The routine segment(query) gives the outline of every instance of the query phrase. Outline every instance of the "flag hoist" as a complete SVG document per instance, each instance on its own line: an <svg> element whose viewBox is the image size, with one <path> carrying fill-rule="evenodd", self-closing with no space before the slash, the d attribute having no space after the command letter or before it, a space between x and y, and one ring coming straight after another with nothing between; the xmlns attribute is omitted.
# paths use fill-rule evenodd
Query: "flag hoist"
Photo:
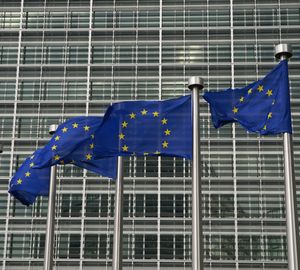
<svg viewBox="0 0 300 270"><path fill-rule="evenodd" d="M299 233L299 226L297 212L297 204L296 187L294 167L293 150L292 134L285 131L283 135L284 153L284 164L285 186L285 199L286 219L287 241L288 270L298 270L300 266L300 256ZM286 44L279 44L275 46L275 57L280 60L288 60L292 55L292 49L290 45Z"/></svg>
<svg viewBox="0 0 300 270"><path fill-rule="evenodd" d="M200 146L199 117L199 93L203 87L204 83L202 78L198 77L190 77L188 88L192 91L192 106L193 140L192 138L193 144L192 169L192 270L203 270L203 245L202 222L202 207L201 184L201 169Z"/></svg>
<svg viewBox="0 0 300 270"><path fill-rule="evenodd" d="M45 245L44 266L44 270L52 270L53 268L53 244L55 228L55 208L56 188L56 184L57 166L55 165L51 167L50 180L49 189L48 204L47 221L46 230ZM52 124L54 125L50 125L49 130L49 134L52 135L56 132L58 125Z"/></svg>

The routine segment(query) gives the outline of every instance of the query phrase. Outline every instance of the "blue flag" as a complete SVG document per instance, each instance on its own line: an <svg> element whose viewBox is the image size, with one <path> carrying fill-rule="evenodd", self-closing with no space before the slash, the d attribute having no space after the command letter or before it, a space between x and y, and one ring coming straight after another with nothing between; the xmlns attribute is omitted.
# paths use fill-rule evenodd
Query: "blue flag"
<svg viewBox="0 0 300 270"><path fill-rule="evenodd" d="M34 168L43 168L58 164L62 165L70 163L107 177L115 179L117 170L117 160L115 157L95 160L93 156L93 150L95 146L94 132L100 125L102 121L102 117L88 116L81 116L79 117L74 117L66 121L60 125L51 139L34 158Z"/></svg>
<svg viewBox="0 0 300 270"><path fill-rule="evenodd" d="M33 169L33 162L34 156L38 154L41 150L39 149L35 151L33 156L27 158L12 178L9 185L9 193L11 194L22 203L26 205L30 205L30 204L34 203L37 196L47 196L49 192L50 172L50 167L45 168L41 169Z"/></svg>
<svg viewBox="0 0 300 270"><path fill-rule="evenodd" d="M272 134L277 134L285 132L292 133L291 119L290 100L289 90L288 67L287 61L283 60L268 74L262 79L252 83L244 88L233 89L229 89L219 92L206 92L203 97L209 104L213 123L216 129L228 123L238 122L247 130L251 132L257 132L263 135Z"/></svg>
<svg viewBox="0 0 300 270"><path fill-rule="evenodd" d="M162 101L132 101L116 103L110 106L106 112L101 125L95 132L95 148L94 150L95 158L100 158L106 156L126 156L130 155L145 156L150 155L176 156L192 159L192 135L191 100L191 95L178 98Z"/></svg>

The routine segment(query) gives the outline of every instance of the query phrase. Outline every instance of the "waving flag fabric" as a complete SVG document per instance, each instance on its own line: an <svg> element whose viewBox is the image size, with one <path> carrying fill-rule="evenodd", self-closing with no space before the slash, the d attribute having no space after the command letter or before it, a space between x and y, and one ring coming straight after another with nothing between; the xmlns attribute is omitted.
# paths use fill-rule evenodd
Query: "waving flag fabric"
<svg viewBox="0 0 300 270"><path fill-rule="evenodd" d="M93 150L95 146L95 137L94 132L100 125L102 121L102 117L90 116L81 116L72 118L61 124L51 139L39 153L35 158L34 168L43 168L58 164L65 164L72 163L77 166L81 167L107 177L115 179L116 177L117 158L108 158L95 160L93 154Z"/></svg>
<svg viewBox="0 0 300 270"><path fill-rule="evenodd" d="M82 116L72 118L60 125L50 141L46 145L44 148L36 150L30 157L26 159L19 169L10 181L9 192L23 204L28 205L34 203L36 197L42 195L47 196L49 191L50 173L50 167L54 165L64 165L70 163L74 165L116 180L117 168L117 157L112 157L95 160L93 154L93 150L95 146L95 140L94 133L96 129L103 122L101 117Z"/></svg>
<svg viewBox="0 0 300 270"><path fill-rule="evenodd" d="M130 155L145 156L150 155L176 156L192 159L192 132L191 109L191 96L187 95L179 98L161 101L132 101L116 103L110 106L107 110L101 125L95 132L95 146L94 150L95 158L106 156L126 156Z"/></svg>
<svg viewBox="0 0 300 270"><path fill-rule="evenodd" d="M251 132L257 132L263 135L272 134L277 134L285 132L292 133L290 102L289 88L288 69L287 61L283 60L268 74L262 79L252 83L244 88L234 89L229 89L219 92L206 92L203 97L209 104L213 123L216 129L228 123L238 122L247 130Z"/></svg>
<svg viewBox="0 0 300 270"><path fill-rule="evenodd" d="M50 172L50 167L39 169L33 169L34 164L33 161L35 155L38 155L41 149L37 149L32 156L26 159L12 178L9 185L9 193L10 193L23 204L28 205L34 203L37 196L47 196L49 192Z"/></svg>

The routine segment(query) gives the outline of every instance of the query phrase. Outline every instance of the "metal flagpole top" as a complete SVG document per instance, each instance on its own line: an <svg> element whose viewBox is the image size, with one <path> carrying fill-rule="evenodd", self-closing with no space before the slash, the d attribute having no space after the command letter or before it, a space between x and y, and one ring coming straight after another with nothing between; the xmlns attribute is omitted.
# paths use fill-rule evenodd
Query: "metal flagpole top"
<svg viewBox="0 0 300 270"><path fill-rule="evenodd" d="M53 124L49 126L49 134L52 135L55 133L58 127L58 125L54 124Z"/></svg>
<svg viewBox="0 0 300 270"><path fill-rule="evenodd" d="M203 89L204 85L204 81L203 78L202 78L198 76L193 76L189 78L188 84L188 88L193 91L194 87L197 87L199 91L200 90Z"/></svg>
<svg viewBox="0 0 300 270"><path fill-rule="evenodd" d="M292 52L292 48L290 44L279 44L275 46L275 57L278 59L287 59L287 60L292 57L293 53Z"/></svg>

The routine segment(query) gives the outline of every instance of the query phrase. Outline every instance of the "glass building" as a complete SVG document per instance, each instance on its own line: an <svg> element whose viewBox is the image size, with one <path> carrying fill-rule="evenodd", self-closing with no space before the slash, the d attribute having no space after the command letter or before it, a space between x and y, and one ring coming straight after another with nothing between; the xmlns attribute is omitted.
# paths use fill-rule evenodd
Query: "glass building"
<svg viewBox="0 0 300 270"><path fill-rule="evenodd" d="M0 141L5 147L0 159L0 257L2 270L42 269L44 252L47 204L47 197L41 198L31 207L25 207L6 194L9 180L26 157L49 140L48 130L49 124L57 124L73 116L86 115L103 115L107 105L114 101L147 99L165 99L189 93L187 83L190 76L204 77L206 90L220 90L230 87L240 87L262 77L275 65L274 45L287 42L293 46L294 55L289 62L294 133L295 169L299 187L300 174L300 0L58 0L0 0ZM201 139L205 269L273 269L287 269L287 259L283 164L282 136L261 137L246 132L238 125L228 125L216 131L212 126L207 104L201 99ZM123 269L191 269L191 165L189 161L177 158L132 157L125 159L125 180ZM59 167L57 191L55 250L55 269L111 269L114 210L114 182L70 165Z"/></svg>

